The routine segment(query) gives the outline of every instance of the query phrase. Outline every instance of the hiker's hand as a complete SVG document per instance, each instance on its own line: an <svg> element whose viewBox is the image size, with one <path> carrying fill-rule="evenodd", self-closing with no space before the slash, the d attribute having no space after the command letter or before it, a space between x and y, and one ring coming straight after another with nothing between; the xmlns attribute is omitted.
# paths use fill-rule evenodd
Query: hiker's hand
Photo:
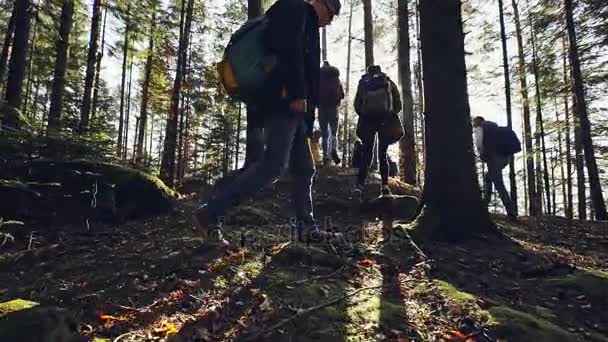
<svg viewBox="0 0 608 342"><path fill-rule="evenodd" d="M291 101L289 105L291 110L294 112L298 113L302 113L306 112L306 99L296 99L292 101Z"/></svg>

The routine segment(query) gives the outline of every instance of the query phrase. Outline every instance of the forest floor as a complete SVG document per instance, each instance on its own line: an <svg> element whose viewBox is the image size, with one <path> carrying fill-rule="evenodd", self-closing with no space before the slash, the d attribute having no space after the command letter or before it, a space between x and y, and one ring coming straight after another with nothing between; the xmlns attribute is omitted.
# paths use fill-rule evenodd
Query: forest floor
<svg viewBox="0 0 608 342"><path fill-rule="evenodd" d="M0 249L0 302L19 298L67 308L83 322L90 335L109 341L436 341L608 341L608 224L572 222L557 217L525 218L510 222L500 215L493 216L501 234L457 244L442 242L412 243L404 225L385 230L377 217L362 214L351 194L353 172L328 168L320 170L315 185L315 210L323 225L350 234L348 244L301 245L289 239L287 182L279 181L227 215L225 233L240 247L222 248L201 242L189 224L189 214L201 195L193 195L182 201L172 215L129 222L121 226L98 224L62 227L24 226L13 243L9 242ZM370 197L380 191L376 182L370 186ZM416 193L415 189L401 185L401 191Z"/></svg>

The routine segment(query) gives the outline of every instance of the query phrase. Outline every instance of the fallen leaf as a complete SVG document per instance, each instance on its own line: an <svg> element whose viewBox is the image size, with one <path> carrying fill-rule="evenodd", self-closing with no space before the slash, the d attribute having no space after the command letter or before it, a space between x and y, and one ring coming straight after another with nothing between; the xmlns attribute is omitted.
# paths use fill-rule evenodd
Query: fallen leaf
<svg viewBox="0 0 608 342"><path fill-rule="evenodd" d="M375 263L375 261L370 259L362 259L364 260L360 260L358 263L360 266L369 267L374 265Z"/></svg>

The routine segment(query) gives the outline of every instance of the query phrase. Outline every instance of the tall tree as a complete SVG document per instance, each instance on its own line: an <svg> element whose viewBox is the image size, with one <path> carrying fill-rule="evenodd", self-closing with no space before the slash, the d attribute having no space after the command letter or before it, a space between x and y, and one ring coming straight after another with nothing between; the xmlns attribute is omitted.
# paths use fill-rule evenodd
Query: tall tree
<svg viewBox="0 0 608 342"><path fill-rule="evenodd" d="M578 218L583 221L587 219L586 192L586 186L584 168L584 155L582 139L580 116L579 108L576 105L576 100L573 94L573 111L574 133L574 139L575 161L577 180L577 196Z"/></svg>
<svg viewBox="0 0 608 342"><path fill-rule="evenodd" d="M8 105L14 109L19 109L22 103L22 87L25 75L26 61L26 57L30 30L31 12L31 4L30 0L17 0L15 3L15 27L14 40L9 67L9 71L5 98ZM18 110L8 110L3 113L3 125L13 128L19 128L19 119L17 118Z"/></svg>
<svg viewBox="0 0 608 342"><path fill-rule="evenodd" d="M4 81L6 72L6 68L8 61L9 54L12 43L15 30L16 14L16 6L13 6L12 14L9 19L8 26L5 35L4 42L2 50L0 54L0 85L2 85Z"/></svg>
<svg viewBox="0 0 608 342"><path fill-rule="evenodd" d="M524 53L522 32L518 8L516 1L512 0L513 12L516 29L517 43L518 47L519 63L518 71L520 82L520 90L522 98L524 131L525 150L527 179L527 185L529 201L529 213L533 216L540 214L540 203L538 203L538 198L536 194L536 187L535 182L536 178L533 154L531 130L530 117L530 108L528 96L528 89L526 77L526 65Z"/></svg>
<svg viewBox="0 0 608 342"><path fill-rule="evenodd" d="M566 199L566 209L565 214L567 218L571 220L573 217L573 203L572 180L572 162L570 118L570 109L568 101L568 95L570 88L570 83L569 70L567 60L566 41L565 36L562 40L563 54L563 71L564 97L565 128L566 170L566 191L567 196Z"/></svg>
<svg viewBox="0 0 608 342"><path fill-rule="evenodd" d="M129 48L129 36L131 29L131 2L127 2L127 6L125 16L125 29L123 43L123 58L121 82L120 93L120 111L118 131L117 144L117 153L118 157L122 156L124 137L124 123L125 115L124 111L125 107L125 99L126 79L128 66Z"/></svg>
<svg viewBox="0 0 608 342"><path fill-rule="evenodd" d="M101 68L101 62L103 58L104 54L105 44L106 28L108 11L108 7L106 4L104 11L104 15L102 31L101 46L98 53L96 57L95 80L93 90L93 98L92 102L91 107L90 117L95 117L99 100L99 95Z"/></svg>
<svg viewBox="0 0 608 342"><path fill-rule="evenodd" d="M591 136L591 130L585 95L583 79L580 63L577 38L573 16L573 5L572 0L564 0L566 19L566 24L569 40L569 55L571 64L574 87L575 101L574 105L576 109L577 115L580 120L581 136L589 180L591 198L596 220L604 220L608 219L608 215L603 196L595 155L593 142Z"/></svg>
<svg viewBox="0 0 608 342"><path fill-rule="evenodd" d="M142 161L144 144L144 139L148 118L148 107L150 87L154 49L154 36L156 28L156 9L153 9L152 21L149 33L148 44L148 49L146 53L146 61L144 69L144 78L142 88L142 97L140 109L140 122L138 134L136 138L137 143L135 152L135 161L138 165Z"/></svg>
<svg viewBox="0 0 608 342"><path fill-rule="evenodd" d="M374 50L373 23L372 4L372 0L363 0L364 20L364 33L365 55L365 63L366 67L374 64Z"/></svg>
<svg viewBox="0 0 608 342"><path fill-rule="evenodd" d="M65 84L65 78L68 60L68 56L70 36L73 24L74 5L73 0L63 0L62 10L60 19L59 34L56 41L56 58L54 76L51 97L51 101L48 118L48 123L47 134L52 134L56 132L60 129L60 121L63 108L63 99Z"/></svg>
<svg viewBox="0 0 608 342"><path fill-rule="evenodd" d="M184 10L185 0L182 3L182 11L180 23L180 37L176 73L171 99L171 103L165 131L165 138L161 162L160 177L168 186L173 187L175 179L175 171L177 146L178 116L180 99L184 69L182 64L186 62L187 56L187 49L189 45L188 39L190 35L190 31L193 11L194 0L188 0L187 8L184 20Z"/></svg>
<svg viewBox="0 0 608 342"><path fill-rule="evenodd" d="M33 70L34 62L34 57L36 53L37 44L38 38L38 25L39 19L38 17L39 11L36 10L33 19L33 32L32 37L30 41L30 47L28 55L28 64L26 68L27 72L27 79L25 87L25 93L23 97L22 113L27 117L28 102L32 88L34 76Z"/></svg>
<svg viewBox="0 0 608 342"><path fill-rule="evenodd" d="M129 67L129 75L126 105L125 120L125 125L124 140L122 156L123 160L127 158L128 142L129 130L130 126L131 100L132 82L133 64L133 57L132 55Z"/></svg>
<svg viewBox="0 0 608 342"><path fill-rule="evenodd" d="M482 203L474 160L467 86L464 41L460 0L421 0L420 5L423 72L425 79L425 107L427 131L427 164L423 196L425 205L419 221L423 228L432 236L439 238L466 238L477 233L491 229L491 224L487 210ZM460 172L453 172L455 167Z"/></svg>
<svg viewBox="0 0 608 342"><path fill-rule="evenodd" d="M564 130L562 125L560 125L560 118L559 114L557 97L554 99L555 103L555 115L557 127L558 147L557 158L556 162L559 162L560 171L561 187L563 204L563 208L565 215L568 211L567 192L566 181L566 177L564 167L564 159L565 157L563 149L563 140L562 136ZM558 209L554 208L554 212Z"/></svg>
<svg viewBox="0 0 608 342"><path fill-rule="evenodd" d="M349 164L349 158L347 158L347 152L350 151L350 142L349 135L350 131L349 126L349 110L350 78L351 66L352 44L352 23L354 7L354 0L350 0L349 21L348 26L347 49L347 65L346 72L345 95L345 105L343 126L343 154L342 159L343 167L347 167Z"/></svg>
<svg viewBox="0 0 608 342"><path fill-rule="evenodd" d="M94 0L93 5L93 11L91 23L90 36L87 58L87 65L83 98L81 109L80 125L79 130L83 134L88 128L91 109L93 88L96 74L96 63L98 52L98 45L100 33L102 10L101 8L102 4L102 0Z"/></svg>
<svg viewBox="0 0 608 342"><path fill-rule="evenodd" d="M397 4L398 38L398 45L399 75L402 91L401 91L403 106L403 110L402 117L406 135L400 142L400 158L401 170L403 170L403 180L409 184L416 185L416 154L414 132L414 121L413 100L411 90L410 50L409 25L409 19L408 0L398 0Z"/></svg>
<svg viewBox="0 0 608 342"><path fill-rule="evenodd" d="M501 41L502 46L503 68L504 74L505 94L507 121L507 126L512 130L512 112L510 68L508 58L507 39L504 16L504 11L503 0L498 0ZM509 162L510 193L515 212L518 212L518 204L517 185L515 171L514 157L511 155Z"/></svg>

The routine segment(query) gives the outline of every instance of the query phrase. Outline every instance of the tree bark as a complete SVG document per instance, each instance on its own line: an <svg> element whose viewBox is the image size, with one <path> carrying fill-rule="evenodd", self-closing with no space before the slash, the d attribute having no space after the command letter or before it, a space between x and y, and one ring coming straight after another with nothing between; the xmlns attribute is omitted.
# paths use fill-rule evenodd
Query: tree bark
<svg viewBox="0 0 608 342"><path fill-rule="evenodd" d="M364 30L365 52L365 63L366 67L374 64L374 50L373 24L372 5L372 0L363 0L364 20Z"/></svg>
<svg viewBox="0 0 608 342"><path fill-rule="evenodd" d="M93 98L91 108L90 118L95 118L97 111L97 106L99 98L100 86L101 62L103 58L105 46L106 27L107 21L108 8L106 4L104 11L104 15L102 33L101 46L99 51L96 57L96 64L95 81L93 89Z"/></svg>
<svg viewBox="0 0 608 342"><path fill-rule="evenodd" d="M32 29L33 31L28 57L27 76L27 80L25 90L25 94L23 98L22 112L27 118L27 109L30 95L31 91L32 83L34 77L32 72L34 59L33 58L36 52L37 35L38 31L37 29L38 25L38 13L36 12L33 19L34 24Z"/></svg>
<svg viewBox="0 0 608 342"><path fill-rule="evenodd" d="M96 62L98 51L98 43L100 34L101 18L101 0L94 0L90 34L89 47L87 57L87 65L83 98L81 109L80 125L79 130L81 134L86 132L88 128L91 109L93 87L96 75Z"/></svg>
<svg viewBox="0 0 608 342"><path fill-rule="evenodd" d="M325 27L324 26L321 30L321 59L322 61L326 61L327 59L327 28Z"/></svg>
<svg viewBox="0 0 608 342"><path fill-rule="evenodd" d="M347 44L347 65L346 70L345 93L345 105L343 129L343 154L342 159L343 167L346 168L350 165L350 159L348 156L351 149L351 144L349 136L350 128L349 116L350 102L350 81L351 65L352 43L352 24L354 5L354 0L350 0L350 5Z"/></svg>
<svg viewBox="0 0 608 342"><path fill-rule="evenodd" d="M415 75L418 98L417 103L418 108L417 109L419 117L421 142L420 144L421 160L421 165L420 169L426 169L426 127L424 113L424 93L422 67L422 56L420 34L420 20L419 5L418 0L416 2L416 19L417 59L415 69ZM423 172L420 172L420 179L418 180L418 184L422 184Z"/></svg>
<svg viewBox="0 0 608 342"><path fill-rule="evenodd" d="M567 215L568 209L567 193L565 172L564 169L564 159L563 142L562 135L564 130L561 125L560 122L558 107L557 97L554 98L555 104L555 113L557 126L558 146L558 153L557 158L559 162L560 170L561 187L564 215ZM566 159L570 158L566 155ZM554 212L558 209L554 208Z"/></svg>
<svg viewBox="0 0 608 342"><path fill-rule="evenodd" d="M416 186L416 154L414 132L414 121L413 100L411 90L410 50L409 27L409 19L408 0L398 0L397 10L398 26L398 39L399 43L398 48L399 72L403 107L402 118L406 134L399 144L401 154L401 158L400 162L401 166L403 181Z"/></svg>
<svg viewBox="0 0 608 342"><path fill-rule="evenodd" d="M523 41L518 9L516 1L512 0L513 11L516 31L519 59L519 77L520 81L523 111L525 151L527 178L527 187L529 203L529 211L530 215L535 216L540 214L540 203L538 203L538 198L536 194L536 188L535 184L536 178L534 164L530 118L530 108L528 96L528 89L526 77L526 65L523 46Z"/></svg>
<svg viewBox="0 0 608 342"><path fill-rule="evenodd" d="M570 118L570 109L568 101L568 92L570 89L570 83L569 70L567 61L566 40L564 37L562 41L563 51L563 79L565 90L564 101L565 123L565 130L566 158L567 190L566 211L565 215L569 220L573 220L573 203L572 180L572 160Z"/></svg>
<svg viewBox="0 0 608 342"><path fill-rule="evenodd" d="M9 20L7 30L5 34L4 42L2 50L0 54L0 88L4 82L9 54L14 36L16 19L16 6L13 6L12 14Z"/></svg>
<svg viewBox="0 0 608 342"><path fill-rule="evenodd" d="M573 110L574 132L574 142L576 158L575 160L577 179L577 196L578 216L579 220L583 221L587 220L586 195L586 186L584 170L584 154L582 145L581 132L580 115L578 111L580 109L575 105L576 101L573 94Z"/></svg>
<svg viewBox="0 0 608 342"><path fill-rule="evenodd" d="M580 119L581 137L588 174L591 198L596 220L608 220L608 215L604 200L595 156L594 147L591 135L591 130L585 95L584 85L579 57L578 45L573 17L573 7L572 0L565 0L566 23L569 40L569 53L574 84L575 104L576 111Z"/></svg>
<svg viewBox="0 0 608 342"><path fill-rule="evenodd" d="M125 95L125 87L127 71L128 61L128 53L129 51L128 46L129 42L130 24L130 2L128 2L127 8L125 28L123 50L123 55L122 74L121 78L120 99L120 111L118 132L117 145L117 156L120 157L122 156L124 136L123 137L124 129L124 109L125 103L124 99Z"/></svg>
<svg viewBox="0 0 608 342"><path fill-rule="evenodd" d="M467 86L464 41L460 0L421 0L420 7L423 72L425 76L425 107L427 131L427 164L423 197L425 205L419 222L424 232L434 238L465 239L477 233L490 230L491 224L487 210L483 205L474 160ZM456 168L460 172L452 172Z"/></svg>
<svg viewBox="0 0 608 342"><path fill-rule="evenodd" d="M127 157L128 145L128 139L130 124L130 120L131 98L132 83L133 61L133 57L132 55L129 67L129 75L127 95L127 100L125 118L125 125L124 140L122 158L124 161Z"/></svg>
<svg viewBox="0 0 608 342"><path fill-rule="evenodd" d="M504 9L503 0L498 0L499 16L501 35L502 52L505 90L505 94L507 121L507 126L512 130L512 110L511 91L510 68L508 58L507 39L504 18ZM512 155L509 161L510 194L515 211L516 213L518 210L518 205L517 184L516 179L514 158Z"/></svg>
<svg viewBox="0 0 608 342"><path fill-rule="evenodd" d="M144 145L144 138L146 130L148 113L149 91L151 77L154 48L154 33L156 29L156 13L154 9L152 18L152 22L149 35L149 39L146 63L144 69L144 78L142 88L142 100L140 108L140 127L137 138L137 145L135 153L135 162L140 165L143 155L142 153Z"/></svg>
<svg viewBox="0 0 608 342"><path fill-rule="evenodd" d="M51 97L51 101L48 118L47 135L52 135L60 130L60 123L63 107L63 99L65 84L65 77L67 66L69 46L69 39L73 24L73 19L74 7L73 0L64 0L63 2L60 20L59 35L56 41L56 58L53 83Z"/></svg>
<svg viewBox="0 0 608 342"><path fill-rule="evenodd" d="M188 0L185 20L180 20L182 31L180 35L180 41L178 49L178 56L176 74L171 99L171 105L165 129L165 139L161 162L160 177L169 187L173 187L175 183L176 160L177 144L178 114L182 84L183 76L183 65L186 61L187 56L187 48L189 44L188 40L190 31L190 25L192 20L193 6L194 0ZM182 3L182 19L183 19L185 0Z"/></svg>
<svg viewBox="0 0 608 342"><path fill-rule="evenodd" d="M15 109L19 109L22 103L22 87L25 75L26 61L26 57L30 30L31 12L31 5L30 0L17 0L15 3L15 26L14 41L9 66L9 71L5 98L7 105ZM16 110L10 110L4 112L3 125L15 129L19 128L20 123L18 119Z"/></svg>

